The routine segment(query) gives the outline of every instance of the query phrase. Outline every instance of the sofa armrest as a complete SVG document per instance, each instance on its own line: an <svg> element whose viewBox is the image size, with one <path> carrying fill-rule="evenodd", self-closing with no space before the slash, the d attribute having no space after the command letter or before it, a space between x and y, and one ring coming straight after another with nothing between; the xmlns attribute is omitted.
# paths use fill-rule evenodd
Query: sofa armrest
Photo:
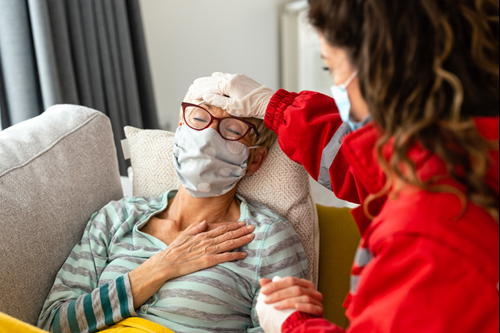
<svg viewBox="0 0 500 333"><path fill-rule="evenodd" d="M75 245L80 239L86 225L92 214L111 201L121 199L123 195L120 180L117 156L110 121L103 113L80 106L60 105L51 108L40 116L14 126L0 132L0 229L0 310L25 322L35 325L46 297L51 288L57 273Z"/></svg>

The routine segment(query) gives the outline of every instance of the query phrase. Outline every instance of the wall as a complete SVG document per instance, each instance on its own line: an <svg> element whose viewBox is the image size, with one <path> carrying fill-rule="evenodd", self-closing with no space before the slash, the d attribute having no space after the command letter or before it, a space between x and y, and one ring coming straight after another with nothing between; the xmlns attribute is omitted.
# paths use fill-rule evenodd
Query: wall
<svg viewBox="0 0 500 333"><path fill-rule="evenodd" d="M209 76L215 71L245 74L274 89L279 89L280 68L279 39L280 14L283 6L291 0L140 0L141 4L159 114L160 123L163 128L173 130L177 125L180 105L191 83L198 77Z"/></svg>

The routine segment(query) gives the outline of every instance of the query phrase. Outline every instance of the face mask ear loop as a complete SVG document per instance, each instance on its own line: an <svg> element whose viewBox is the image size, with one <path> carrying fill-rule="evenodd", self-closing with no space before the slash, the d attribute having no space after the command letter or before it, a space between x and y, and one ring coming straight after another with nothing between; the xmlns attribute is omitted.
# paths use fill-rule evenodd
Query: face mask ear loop
<svg viewBox="0 0 500 333"><path fill-rule="evenodd" d="M350 77L344 85L341 86L345 89L347 89L348 88L351 83L352 83L359 73L359 71L355 71Z"/></svg>

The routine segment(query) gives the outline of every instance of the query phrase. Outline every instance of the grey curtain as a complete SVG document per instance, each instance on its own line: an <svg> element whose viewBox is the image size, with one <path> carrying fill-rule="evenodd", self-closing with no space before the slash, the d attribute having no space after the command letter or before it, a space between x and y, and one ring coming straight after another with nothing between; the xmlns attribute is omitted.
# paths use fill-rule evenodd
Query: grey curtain
<svg viewBox="0 0 500 333"><path fill-rule="evenodd" d="M127 166L122 156L120 140L124 138L123 126L129 125L140 128L158 129L158 123L140 9L139 0L0 0L0 108L2 127L7 127L38 115L52 105L65 103L82 105L102 111L111 118L118 153L121 173L125 175Z"/></svg>

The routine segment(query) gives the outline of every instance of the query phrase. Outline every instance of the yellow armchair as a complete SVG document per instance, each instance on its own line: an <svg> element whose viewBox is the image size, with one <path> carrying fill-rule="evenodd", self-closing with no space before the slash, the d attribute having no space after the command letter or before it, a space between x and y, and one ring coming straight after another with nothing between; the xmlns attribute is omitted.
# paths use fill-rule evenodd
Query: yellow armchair
<svg viewBox="0 0 500 333"><path fill-rule="evenodd" d="M328 207L317 205L318 210L320 233L319 291L324 295L325 318L334 323L340 327L347 328L349 324L343 305L344 301L348 294L350 289L350 279L352 264L361 238L358 229L352 216L349 208L342 208Z"/></svg>

